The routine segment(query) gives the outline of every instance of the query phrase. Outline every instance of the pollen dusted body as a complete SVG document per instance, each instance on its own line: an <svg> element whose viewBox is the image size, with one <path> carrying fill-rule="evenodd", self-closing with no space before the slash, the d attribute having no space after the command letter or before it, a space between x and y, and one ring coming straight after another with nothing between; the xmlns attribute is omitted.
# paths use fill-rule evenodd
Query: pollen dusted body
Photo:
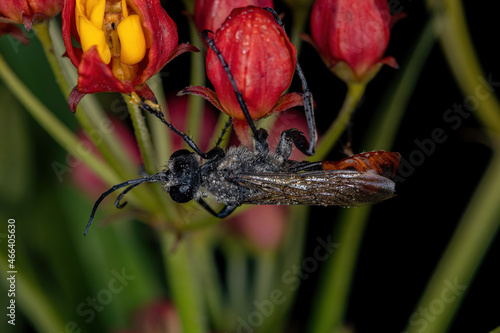
<svg viewBox="0 0 500 333"><path fill-rule="evenodd" d="M297 130L292 129L284 132L274 155L270 154L267 141L257 145L254 152L242 146L231 147L225 152L219 148L214 148L212 157L200 166L198 156L194 153L184 150L174 153L170 159L167 170L161 172L164 182L164 189L169 192L173 200L179 202L186 202L192 200L203 201L204 197L212 196L216 201L231 207L235 207L246 204L289 205L332 205L355 206L381 201L393 197L395 190L395 183L388 178L393 176L399 163L399 154L379 151L355 155L338 162L297 162L289 159L292 149L290 133ZM334 163L339 169L328 169Z"/></svg>

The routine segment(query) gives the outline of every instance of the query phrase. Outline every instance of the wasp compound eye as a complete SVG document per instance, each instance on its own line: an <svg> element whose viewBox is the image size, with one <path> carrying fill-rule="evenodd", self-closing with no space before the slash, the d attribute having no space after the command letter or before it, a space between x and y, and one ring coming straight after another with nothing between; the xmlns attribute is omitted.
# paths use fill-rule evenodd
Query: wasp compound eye
<svg viewBox="0 0 500 333"><path fill-rule="evenodd" d="M188 202L193 199L194 194L192 189L189 185L185 184L180 184L182 185L177 185L170 187L169 192L172 199L174 201L178 203L184 203Z"/></svg>

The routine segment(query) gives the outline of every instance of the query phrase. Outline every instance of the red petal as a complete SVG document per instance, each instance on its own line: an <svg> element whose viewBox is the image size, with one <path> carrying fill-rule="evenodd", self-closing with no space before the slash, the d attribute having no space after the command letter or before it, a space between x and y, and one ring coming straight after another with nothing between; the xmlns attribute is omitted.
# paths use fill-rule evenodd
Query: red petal
<svg viewBox="0 0 500 333"><path fill-rule="evenodd" d="M210 89L202 86L189 86L180 91L177 95L180 96L188 94L191 94L199 96L203 98L209 102L222 112L226 113L222 107L216 93Z"/></svg>
<svg viewBox="0 0 500 333"><path fill-rule="evenodd" d="M68 101L69 106L71 111L74 113L76 112L77 106L80 101L86 94L84 93L80 93L78 90L77 86L75 86L72 90L69 96Z"/></svg>
<svg viewBox="0 0 500 333"><path fill-rule="evenodd" d="M192 44L184 43L176 46L176 47L170 56L167 62L169 62L176 57L181 54L187 52L200 52L200 50Z"/></svg>
<svg viewBox="0 0 500 333"><path fill-rule="evenodd" d="M169 60L173 51L177 46L178 40L177 27L175 23L165 11L162 6L160 1L142 0L134 0L134 3L143 20L143 24L146 29L145 32L147 41L147 45L151 45L147 55L147 61L143 60L146 64L142 75L133 81L133 85L140 85L144 83L161 70Z"/></svg>
<svg viewBox="0 0 500 333"><path fill-rule="evenodd" d="M289 93L282 96L281 96L276 104L273 108L271 112L271 113L275 113L287 110L293 108L293 107L302 106L304 105L303 101L302 94L294 92L293 93Z"/></svg>
<svg viewBox="0 0 500 333"><path fill-rule="evenodd" d="M85 94L111 91L116 92L129 93L135 90L130 82L122 82L115 78L108 66L103 62L97 50L96 45L84 53L78 68L78 89L80 92Z"/></svg>
<svg viewBox="0 0 500 333"><path fill-rule="evenodd" d="M62 34L66 50L67 55L72 62L75 67L78 68L80 63L81 58L83 53L81 49L73 47L72 42L72 36L75 36L76 41L80 42L76 28L75 23L75 0L68 0L63 2L63 7L61 15L62 19Z"/></svg>
<svg viewBox="0 0 500 333"><path fill-rule="evenodd" d="M383 58L380 62L385 64L398 70L399 66L397 62L394 57L390 56Z"/></svg>

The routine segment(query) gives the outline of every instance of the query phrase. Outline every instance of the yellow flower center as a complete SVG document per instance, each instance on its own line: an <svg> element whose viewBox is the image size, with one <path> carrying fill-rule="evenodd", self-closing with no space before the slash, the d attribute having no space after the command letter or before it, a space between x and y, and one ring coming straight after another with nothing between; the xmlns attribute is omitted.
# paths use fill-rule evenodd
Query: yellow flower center
<svg viewBox="0 0 500 333"><path fill-rule="evenodd" d="M130 80L135 77L138 70L138 63L145 57L147 46L146 37L142 27L141 17L136 12L134 4L132 0L76 0L75 12L76 20L76 27L79 35L82 49L85 52L95 45L102 60L105 64L111 64L112 71L115 77L120 80Z"/></svg>

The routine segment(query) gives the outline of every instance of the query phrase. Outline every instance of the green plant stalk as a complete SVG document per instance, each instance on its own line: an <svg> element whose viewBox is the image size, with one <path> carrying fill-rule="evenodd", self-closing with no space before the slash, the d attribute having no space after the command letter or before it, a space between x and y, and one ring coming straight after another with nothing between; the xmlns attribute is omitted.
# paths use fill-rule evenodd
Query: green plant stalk
<svg viewBox="0 0 500 333"><path fill-rule="evenodd" d="M201 137L201 127L204 122L204 106L205 100L196 95L188 95L188 104L186 128L186 134L189 130L189 134L192 138L194 142L198 142ZM196 86L205 86L205 58L203 52L191 52L190 55L191 59L190 76L190 84ZM194 22L191 18L189 21L190 31L190 37L193 44L201 50L205 47L201 41L201 37L199 35Z"/></svg>
<svg viewBox="0 0 500 333"><path fill-rule="evenodd" d="M355 267L354 261L356 260L365 226L371 210L370 206L345 210L338 221L338 227L334 230L334 235L340 232L337 241L341 247L325 263L325 270L321 272L321 277L312 312L308 332L320 332L340 330L348 304L347 300L349 295L350 283ZM436 39L434 32L431 18L427 23L419 37L414 50L410 53L410 57L392 85L393 89L388 89L388 96L384 98L374 118L374 122L370 127L363 146L372 149L390 149L395 139L402 116L423 67Z"/></svg>
<svg viewBox="0 0 500 333"><path fill-rule="evenodd" d="M98 133L98 136L89 135L90 139L99 150L108 164L125 180L138 173L134 168L134 165L123 148L119 143L116 137L105 128L109 120L105 115L100 105L94 96L90 95L85 98L79 105L75 115L80 125L86 133ZM72 80L73 75L68 71L75 71L73 67L63 66L56 54L56 49L59 53L64 47L61 37L53 39L50 32L53 28L49 29L49 24L56 24L54 20L49 21L32 26L40 41L50 66L56 78L56 80L64 96L68 98L74 84L69 81L76 81L76 77Z"/></svg>
<svg viewBox="0 0 500 333"><path fill-rule="evenodd" d="M276 274L277 254L275 249L271 250L262 250L257 253L255 258L256 260L256 265L254 273L254 299L260 302L261 301L269 299L270 292L273 288L275 282L274 278Z"/></svg>
<svg viewBox="0 0 500 333"><path fill-rule="evenodd" d="M93 155L88 153L81 145L77 137L63 124L56 118L52 112L45 107L19 79L12 71L0 54L0 76L4 82L21 103L33 117L54 139L59 144L70 153L79 159L92 169L92 171L108 184L115 184L119 182L119 179L115 172Z"/></svg>
<svg viewBox="0 0 500 333"><path fill-rule="evenodd" d="M436 17L436 32L438 35L442 49L456 81L461 89L464 96L478 97L481 104L475 113L484 126L496 134L500 134L500 104L497 98L493 93L486 98L479 98L478 89L483 88L493 91L496 87L484 87L484 81L488 80L481 67L468 29L462 5L462 1L452 0L427 0L427 7ZM480 94L484 94L484 90L481 90Z"/></svg>
<svg viewBox="0 0 500 333"><path fill-rule="evenodd" d="M165 168L173 151L173 132L155 116L147 112L146 116L147 122L151 131L151 140L156 158L156 164L154 173L159 172ZM178 212L178 207L168 197L167 193L156 186L155 193L168 221L177 221L181 218ZM168 119L168 110L166 100L163 89L162 79L160 74L156 74L148 83L154 93L163 113L165 114L166 119Z"/></svg>
<svg viewBox="0 0 500 333"><path fill-rule="evenodd" d="M149 126L151 129L151 134L157 157L157 169L158 171L166 165L170 156L173 152L172 135L173 133L155 116L148 113L147 116ZM162 79L160 74L156 74L148 83L151 89L154 93L159 105L165 116L168 120L168 109L163 89Z"/></svg>
<svg viewBox="0 0 500 333"><path fill-rule="evenodd" d="M283 246L280 250L276 264L278 267L274 271L281 272L293 272L296 267L300 267L304 251L307 233L308 220L310 207L306 206L291 206L289 214L290 218ZM284 302L277 306L271 316L265 320L262 326L261 332L284 332L289 319L287 315L289 314L293 305L299 289L299 285L284 279L282 273L276 283L276 289L283 293L282 298ZM302 282L297 278L296 282Z"/></svg>
<svg viewBox="0 0 500 333"><path fill-rule="evenodd" d="M292 27L290 33L290 39L292 43L295 47L299 56L301 49L303 41L300 35L302 33L306 30L306 25L309 18L310 8L312 4L312 1L300 1L290 8L292 12L292 16L293 22Z"/></svg>
<svg viewBox="0 0 500 333"><path fill-rule="evenodd" d="M248 257L245 249L234 239L228 239L223 244L223 251L225 254L227 264L226 275L228 300L229 304L228 308L229 318L236 318L238 315L244 317L249 311L251 304L248 289L249 282L248 280L249 272L247 262Z"/></svg>
<svg viewBox="0 0 500 333"><path fill-rule="evenodd" d="M316 295L307 332L317 333L322 332L341 332L344 316L347 309L348 300L354 269L365 227L371 210L369 206L357 208L351 208L347 210L343 210L338 220L338 225L334 230L333 235L333 242L340 245L327 261L321 274L319 285Z"/></svg>
<svg viewBox="0 0 500 333"><path fill-rule="evenodd" d="M496 147L492 160L464 213L454 234L436 268L416 309L423 307L427 308L432 301L441 299L443 291L446 287L445 282L466 286L461 295L457 295L456 299L445 307L441 313L432 321L427 321L425 333L441 333L447 331L466 294L481 263L500 227L500 206L497 201L500 196L500 150ZM412 333L421 331L421 327L409 325L405 331Z"/></svg>
<svg viewBox="0 0 500 333"><path fill-rule="evenodd" d="M125 100L128 107L134 130L135 135L137 140L142 157L145 169L148 174L153 174L158 172L158 164L157 164L155 151L153 146L150 133L141 110L135 103L131 102L130 96L124 94L123 96Z"/></svg>
<svg viewBox="0 0 500 333"><path fill-rule="evenodd" d="M156 154L152 143L151 136L141 109L135 103L131 102L131 97L124 94L123 96L127 105L132 122L136 139L143 161L146 173L150 175L156 174L158 171L158 162L156 158ZM143 198L143 200L147 201L151 210L150 212L161 212L167 221L177 221L176 216L176 212L167 208L164 204L163 199L165 193L160 186L154 186L153 189L155 196L154 200ZM155 206L151 207L151 202Z"/></svg>
<svg viewBox="0 0 500 333"><path fill-rule="evenodd" d="M366 83L349 83L348 86L347 94L342 107L337 117L325 134L322 137L317 147L314 157L315 160L323 160L327 155L344 131L349 121L352 114L355 110L364 93L366 87Z"/></svg>
<svg viewBox="0 0 500 333"><path fill-rule="evenodd" d="M36 328L40 332L62 332L66 329L62 318L59 318L57 311L53 308L51 304L29 278L21 270L17 269L17 273L15 274L16 294L16 307L19 307ZM9 281L5 280L11 275L7 272L11 270L7 266L8 259L2 251L0 254L0 265L2 281ZM10 320L9 317L4 316L3 320ZM9 290L6 282L5 282L5 290Z"/></svg>
<svg viewBox="0 0 500 333"><path fill-rule="evenodd" d="M212 235L213 228L207 228L200 232L203 236L196 239L193 243L194 249L196 252L194 256L196 258L198 270L197 271L197 276L203 276L201 280L203 292L205 296L205 302L207 306L207 310L215 331L226 331L230 329L227 322L227 313L223 296L223 289L216 263L214 259L214 245L212 241Z"/></svg>
<svg viewBox="0 0 500 333"><path fill-rule="evenodd" d="M167 278L167 283L174 303L179 315L183 333L204 333L208 331L200 281L198 280L191 254L191 241L188 235L180 240L176 234L166 231L162 231L160 237L162 251L162 255L164 259Z"/></svg>
<svg viewBox="0 0 500 333"><path fill-rule="evenodd" d="M390 149L395 139L406 108L417 83L417 80L436 41L433 18L430 18L423 29L415 46L396 80L393 81L387 90L389 93L384 96L369 128L362 146L365 151L386 149Z"/></svg>

